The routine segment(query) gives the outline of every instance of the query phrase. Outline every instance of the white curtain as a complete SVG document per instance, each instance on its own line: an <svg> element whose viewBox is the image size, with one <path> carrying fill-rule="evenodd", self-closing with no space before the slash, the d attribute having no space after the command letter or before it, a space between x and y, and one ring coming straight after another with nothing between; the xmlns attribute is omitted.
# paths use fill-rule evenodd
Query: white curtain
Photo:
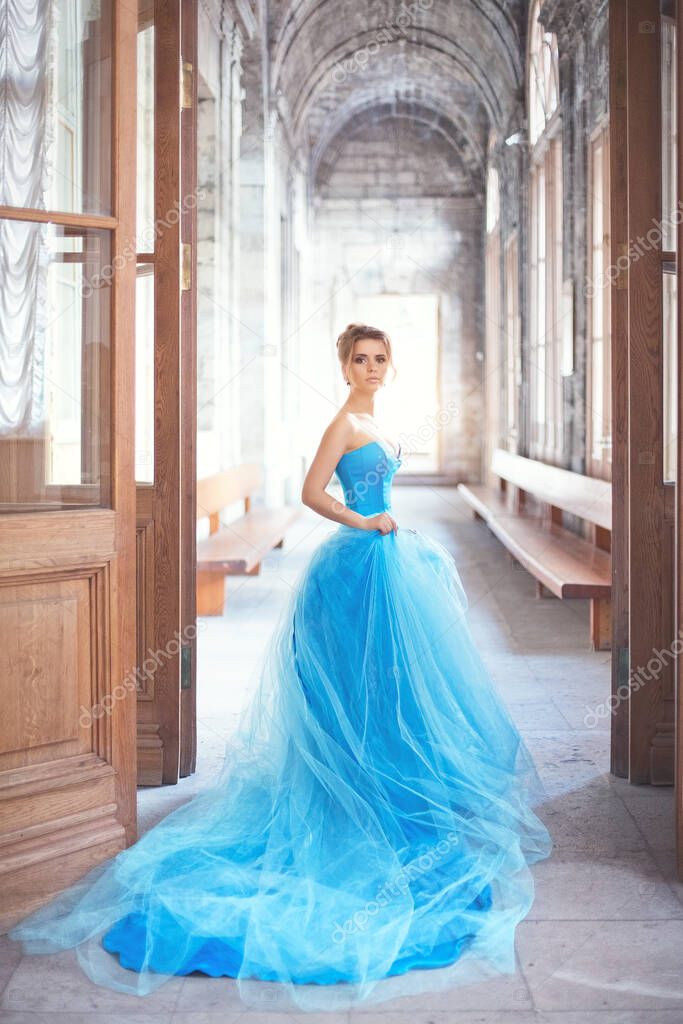
<svg viewBox="0 0 683 1024"><path fill-rule="evenodd" d="M44 200L49 184L50 106L52 0L0 0L0 203L16 207L44 208ZM47 272L50 259L46 226L27 222L0 220L0 434L25 436L38 432L44 420L44 383L43 379L47 306Z"/></svg>

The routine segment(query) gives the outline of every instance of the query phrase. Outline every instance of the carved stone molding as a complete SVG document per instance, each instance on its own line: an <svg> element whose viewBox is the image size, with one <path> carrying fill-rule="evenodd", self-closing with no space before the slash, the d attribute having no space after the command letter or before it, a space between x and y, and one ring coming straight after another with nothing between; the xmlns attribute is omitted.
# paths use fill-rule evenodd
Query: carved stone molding
<svg viewBox="0 0 683 1024"><path fill-rule="evenodd" d="M232 47L235 37L239 38L240 53L242 44L242 35L252 39L257 30L258 22L256 4L245 0L199 0L201 8L204 12L209 23L218 37L229 41Z"/></svg>
<svg viewBox="0 0 683 1024"><path fill-rule="evenodd" d="M223 19L226 26L225 33L225 37L228 41L229 51L229 59L230 63L240 66L242 60L244 49L244 38L239 26L237 23Z"/></svg>
<svg viewBox="0 0 683 1024"><path fill-rule="evenodd" d="M561 58L565 55L573 53L584 36L587 28L590 24L599 19L606 4L606 0L602 0L597 5L587 0L573 0L569 2L565 0L544 0L539 13L539 20L546 30L556 34Z"/></svg>
<svg viewBox="0 0 683 1024"><path fill-rule="evenodd" d="M220 37L223 36L221 23L222 19L221 0L199 0L200 5L206 16L208 21L216 34Z"/></svg>
<svg viewBox="0 0 683 1024"><path fill-rule="evenodd" d="M223 0L223 17L228 17L232 23L237 24L241 32L247 39L251 39L256 35L259 23L258 16L258 6L256 0Z"/></svg>

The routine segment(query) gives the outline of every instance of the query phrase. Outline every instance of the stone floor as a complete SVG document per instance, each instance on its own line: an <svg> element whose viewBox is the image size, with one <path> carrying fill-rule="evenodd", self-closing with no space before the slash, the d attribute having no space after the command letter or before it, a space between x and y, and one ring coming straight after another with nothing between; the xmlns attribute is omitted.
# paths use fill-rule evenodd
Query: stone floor
<svg viewBox="0 0 683 1024"><path fill-rule="evenodd" d="M155 994L142 999L97 987L83 975L71 950L57 956L21 958L18 945L0 937L0 1021L4 1024L102 1024L184 1022L191 1024L265 1024L297 1020L375 1024L679 1024L683 1021L683 884L676 882L674 864L673 791L667 788L634 787L609 775L609 724L606 716L586 719L609 695L609 654L588 651L588 603L536 599L532 579L521 569L512 566L500 546L483 525L473 521L453 488L394 486L393 509L399 524L415 527L437 538L453 552L470 600L469 623L502 697L507 702L536 760L549 795L539 812L554 837L553 857L534 866L537 896L529 916L517 927L517 974L472 986L420 997L412 996L347 1014L257 1013L241 1004L230 979L173 978ZM143 831L214 778L222 763L227 736L254 682L259 657L284 599L313 550L333 524L306 510L282 549L265 561L261 577L232 580L225 617L201 621L199 637L198 771L176 787L139 791L140 826Z"/></svg>

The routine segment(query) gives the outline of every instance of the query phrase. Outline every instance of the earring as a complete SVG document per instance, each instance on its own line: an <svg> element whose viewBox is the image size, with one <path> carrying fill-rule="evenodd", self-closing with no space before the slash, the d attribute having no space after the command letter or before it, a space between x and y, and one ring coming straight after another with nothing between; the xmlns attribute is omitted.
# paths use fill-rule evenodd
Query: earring
<svg viewBox="0 0 683 1024"><path fill-rule="evenodd" d="M346 380L346 383L349 387L350 385L350 381L348 380Z"/></svg>

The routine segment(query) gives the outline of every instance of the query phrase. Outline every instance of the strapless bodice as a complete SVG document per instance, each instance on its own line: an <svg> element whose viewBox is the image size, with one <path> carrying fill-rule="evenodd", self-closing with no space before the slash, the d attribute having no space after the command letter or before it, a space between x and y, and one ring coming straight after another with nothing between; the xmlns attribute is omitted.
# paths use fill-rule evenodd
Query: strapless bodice
<svg viewBox="0 0 683 1024"><path fill-rule="evenodd" d="M401 446L397 457L379 441L371 441L344 454L336 465L335 473L343 489L346 506L365 516L391 510L391 488L393 476L402 462L400 455Z"/></svg>

